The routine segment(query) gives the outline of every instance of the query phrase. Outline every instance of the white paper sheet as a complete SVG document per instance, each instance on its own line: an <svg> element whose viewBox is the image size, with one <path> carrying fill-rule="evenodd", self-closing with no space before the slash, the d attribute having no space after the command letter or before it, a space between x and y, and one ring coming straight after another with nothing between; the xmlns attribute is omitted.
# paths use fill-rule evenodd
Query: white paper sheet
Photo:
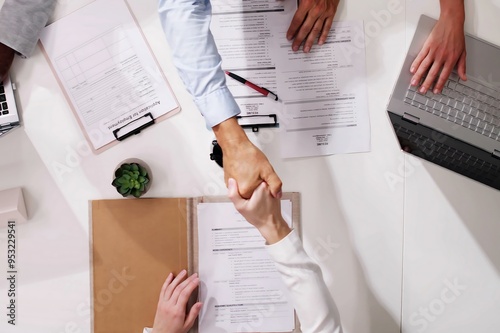
<svg viewBox="0 0 500 333"><path fill-rule="evenodd" d="M245 1L223 0L211 0L213 16L212 14L211 30L217 45L218 50L222 58L222 65L223 69L234 73L259 86L264 87L273 92L277 92L277 82L275 61L271 57L271 45L277 24L289 26L296 9L296 1L267 1L257 0ZM277 114L282 105L277 102L265 97L249 87L235 80L228 77L227 84L241 110L241 116Z"/></svg>
<svg viewBox="0 0 500 333"><path fill-rule="evenodd" d="M284 284L272 261L264 248L265 241L256 228L249 224L235 209L232 203L202 203L197 206L198 221L199 253L200 299L204 304L199 319L199 333L239 332L291 332L294 328L294 312L292 304L288 300L288 293ZM282 212L286 221L291 221L291 200L282 200Z"/></svg>
<svg viewBox="0 0 500 333"><path fill-rule="evenodd" d="M281 60L276 62L278 94L284 105L283 112L279 115L282 140L281 150L283 158L313 156L346 153L365 152L370 150L370 131L365 66L365 46L362 20L353 22L335 22L325 44L321 46L314 45L310 53L296 52L291 51L291 44L284 36L287 27L282 27L283 32L275 35L272 51L273 57Z"/></svg>
<svg viewBox="0 0 500 333"><path fill-rule="evenodd" d="M98 149L115 140L114 131L150 112L155 119L177 108L177 104L141 33L123 0L97 0L48 26L42 31L40 39L67 96L73 105L74 109L94 148Z"/></svg>

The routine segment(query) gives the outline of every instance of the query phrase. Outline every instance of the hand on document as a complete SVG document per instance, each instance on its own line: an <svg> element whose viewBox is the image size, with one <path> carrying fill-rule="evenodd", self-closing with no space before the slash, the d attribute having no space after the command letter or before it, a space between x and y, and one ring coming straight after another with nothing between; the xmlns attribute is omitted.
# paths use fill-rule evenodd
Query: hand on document
<svg viewBox="0 0 500 333"><path fill-rule="evenodd" d="M8 73L14 58L15 52L13 49L8 46L7 46L2 43L0 43L0 80L3 81L6 77Z"/></svg>
<svg viewBox="0 0 500 333"><path fill-rule="evenodd" d="M304 41L303 52L309 52L315 40L319 37L318 45L322 45L326 40L333 22L334 17L336 13L339 2L339 0L301 0L287 32L287 39L290 40L294 39L291 47L296 52Z"/></svg>
<svg viewBox="0 0 500 333"><path fill-rule="evenodd" d="M262 181L267 183L273 196L279 198L281 197L281 191L282 183L266 156L254 145L250 141L234 117L233 117L212 128L223 151L223 161L226 184L229 178L233 178L237 180L239 184L239 194L245 198L249 198Z"/></svg>
<svg viewBox="0 0 500 333"><path fill-rule="evenodd" d="M463 81L467 80L466 73L466 56L464 26L464 15L463 1L461 1L460 8L453 8L450 13L446 8L441 8L442 12L438 21L425 43L423 48L411 66L410 71L414 75L410 84L416 86L420 83L421 79L427 75L419 90L420 93L424 94L434 85L433 92L436 94L441 92L450 74L457 64L458 74ZM459 3L460 1L454 3Z"/></svg>
<svg viewBox="0 0 500 333"><path fill-rule="evenodd" d="M186 271L182 271L175 278L171 272L162 287L159 298L157 310L154 321L153 329L152 333L187 333L194 323L202 307L202 303L198 302L192 306L186 316L186 308L188 300L192 293L199 286L199 279L196 273L182 281L187 274Z"/></svg>
<svg viewBox="0 0 500 333"><path fill-rule="evenodd" d="M281 199L273 197L267 184L262 182L253 193L250 199L244 199L239 195L237 182L232 178L228 180L228 187L229 191L228 195L235 207L243 216L248 222L255 226L266 240L268 245L276 243L287 236L292 231L281 215Z"/></svg>

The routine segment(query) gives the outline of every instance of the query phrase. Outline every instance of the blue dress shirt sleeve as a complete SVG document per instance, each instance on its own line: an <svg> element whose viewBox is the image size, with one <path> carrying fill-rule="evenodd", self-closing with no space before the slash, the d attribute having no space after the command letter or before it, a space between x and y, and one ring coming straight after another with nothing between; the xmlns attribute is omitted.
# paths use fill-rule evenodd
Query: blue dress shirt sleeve
<svg viewBox="0 0 500 333"><path fill-rule="evenodd" d="M233 97L226 85L225 75L221 68L221 58L210 30L211 12L211 5L209 0L202 1L190 0L159 0L159 16L167 41L171 48L174 64L178 70L180 76L189 92L193 97L196 105L204 117L208 127L213 127L227 119L239 114L240 110Z"/></svg>

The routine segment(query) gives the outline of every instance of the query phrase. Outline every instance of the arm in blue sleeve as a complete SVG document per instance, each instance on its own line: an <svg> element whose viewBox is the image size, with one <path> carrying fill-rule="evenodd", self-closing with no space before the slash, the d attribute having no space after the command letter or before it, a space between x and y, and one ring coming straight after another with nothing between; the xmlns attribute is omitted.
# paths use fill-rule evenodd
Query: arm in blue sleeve
<svg viewBox="0 0 500 333"><path fill-rule="evenodd" d="M236 116L240 111L232 95L226 86L225 75L221 68L221 58L210 30L211 10L210 0L201 1L193 0L159 0L159 16L167 41L171 48L174 63L187 89L193 97L198 108L204 117L208 127L213 127L227 119Z"/></svg>

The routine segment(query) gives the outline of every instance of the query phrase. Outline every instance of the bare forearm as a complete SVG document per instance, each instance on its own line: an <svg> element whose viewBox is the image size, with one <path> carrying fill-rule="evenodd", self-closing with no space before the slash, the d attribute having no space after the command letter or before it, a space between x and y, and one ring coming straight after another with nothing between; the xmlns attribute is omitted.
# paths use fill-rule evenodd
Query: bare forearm
<svg viewBox="0 0 500 333"><path fill-rule="evenodd" d="M440 0L441 16L442 17L452 18L457 20L459 22L463 23L465 19L465 11L464 0Z"/></svg>
<svg viewBox="0 0 500 333"><path fill-rule="evenodd" d="M292 231L288 225L281 216L270 216L269 221L258 228L258 229L261 234L265 239L267 244L270 245L274 244L280 241L288 235Z"/></svg>
<svg viewBox="0 0 500 333"><path fill-rule="evenodd" d="M6 45L0 42L0 80L4 80L8 73L14 58L15 52L13 49Z"/></svg>
<svg viewBox="0 0 500 333"><path fill-rule="evenodd" d="M246 134L237 121L235 117L232 117L213 127L213 130L219 144L224 151L236 147L243 142L248 141Z"/></svg>

